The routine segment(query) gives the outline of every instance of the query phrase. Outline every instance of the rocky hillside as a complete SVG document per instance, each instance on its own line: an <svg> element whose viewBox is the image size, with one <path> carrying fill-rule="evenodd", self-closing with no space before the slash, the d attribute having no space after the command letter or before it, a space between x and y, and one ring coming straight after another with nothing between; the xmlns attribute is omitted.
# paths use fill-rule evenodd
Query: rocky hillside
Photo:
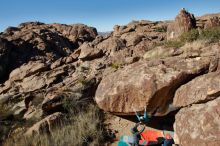
<svg viewBox="0 0 220 146"><path fill-rule="evenodd" d="M142 20L132 22L124 26L115 25L113 33L103 36L97 34L97 29L81 24L70 25L58 24L46 24L38 22L23 23L16 27L11 27L5 30L0 36L0 102L1 106L0 113L0 141L4 146L5 141L19 134L30 136L35 134L41 134L43 130L51 134L53 127L59 127L58 121L65 121L70 105L75 108L80 105L80 110L70 117L74 117L90 103L95 103L106 113L122 116L134 116L134 110L142 112L146 106L148 114L154 117L163 117L174 111L175 120L173 124L175 135L175 143L182 145L220 145L220 139L220 93L219 67L220 39L220 15L196 17L182 9L174 21L156 22ZM64 126L60 126L61 131Z"/></svg>

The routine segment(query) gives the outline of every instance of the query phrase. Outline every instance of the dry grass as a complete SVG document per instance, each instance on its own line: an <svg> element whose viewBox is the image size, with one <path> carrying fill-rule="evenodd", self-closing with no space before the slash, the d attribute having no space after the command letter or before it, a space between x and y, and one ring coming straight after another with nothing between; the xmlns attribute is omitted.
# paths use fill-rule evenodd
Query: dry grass
<svg viewBox="0 0 220 146"><path fill-rule="evenodd" d="M11 114L9 105L7 104L0 104L0 143L6 139L11 129L11 124L7 119L11 118Z"/></svg>
<svg viewBox="0 0 220 146"><path fill-rule="evenodd" d="M193 29L187 32L184 32L180 37L180 39L179 37L180 41L185 43L188 42L192 42L198 39L200 34L198 30L199 29Z"/></svg>
<svg viewBox="0 0 220 146"><path fill-rule="evenodd" d="M143 58L147 60L151 59L155 59L164 58L171 56L174 50L171 48L169 48L157 47L149 51L144 54Z"/></svg>
<svg viewBox="0 0 220 146"><path fill-rule="evenodd" d="M196 57L200 56L202 48L204 48L208 45L206 44L209 44L207 40L198 40L191 42L187 42L185 45L180 48L180 50L184 51L183 52L183 55L186 57Z"/></svg>
<svg viewBox="0 0 220 146"><path fill-rule="evenodd" d="M70 109L70 111L66 118L62 123L61 126L60 126L53 130L50 134L46 133L39 135L35 135L31 137L25 137L21 135L17 136L6 141L4 145L2 146L65 146L96 145L103 145L101 144L104 140L103 131L104 133L102 122L102 118L100 110L93 104L90 104L80 112L76 113L76 109L74 108L72 112Z"/></svg>
<svg viewBox="0 0 220 146"><path fill-rule="evenodd" d="M196 41L184 43L186 44L180 48L184 49L182 50L199 50L206 46L208 42L209 41L203 40L196 40Z"/></svg>

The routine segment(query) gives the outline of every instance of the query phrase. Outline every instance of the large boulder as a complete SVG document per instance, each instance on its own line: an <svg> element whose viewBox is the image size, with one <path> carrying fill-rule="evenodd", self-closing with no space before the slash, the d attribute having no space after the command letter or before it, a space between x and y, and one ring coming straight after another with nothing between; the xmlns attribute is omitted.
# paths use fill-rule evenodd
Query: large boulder
<svg viewBox="0 0 220 146"><path fill-rule="evenodd" d="M167 114L173 108L170 105L176 89L187 81L198 75L207 71L209 67L210 62L210 58L201 58L201 57L189 59L182 59L178 57L171 58L159 61L155 60L151 62L138 62L128 66L122 69L103 78L97 89L95 99L100 108L106 111L114 113L120 115L124 115L133 114L134 110L139 111L143 111L146 105L148 114L153 113L158 116Z"/></svg>
<svg viewBox="0 0 220 146"><path fill-rule="evenodd" d="M214 72L212 73L206 74L202 76L200 76L194 79L188 83L182 86L176 91L175 96L173 100L173 105L176 107L184 107L193 104L199 103L203 103L218 97L220 92L220 72Z"/></svg>
<svg viewBox="0 0 220 146"><path fill-rule="evenodd" d="M191 145L196 146L219 146L220 144L220 113L220 98L218 98L214 100L206 103L200 104L196 104L186 108L181 109L177 114L175 118L174 131L175 129L175 141L176 143L181 145L182 146L187 146Z"/></svg>
<svg viewBox="0 0 220 146"><path fill-rule="evenodd" d="M175 21L168 26L167 31L167 39L170 40L168 39L173 39L178 38L181 34L190 30L194 28L196 28L196 19L195 19L193 14L191 14L184 9L183 8L177 16L176 15Z"/></svg>

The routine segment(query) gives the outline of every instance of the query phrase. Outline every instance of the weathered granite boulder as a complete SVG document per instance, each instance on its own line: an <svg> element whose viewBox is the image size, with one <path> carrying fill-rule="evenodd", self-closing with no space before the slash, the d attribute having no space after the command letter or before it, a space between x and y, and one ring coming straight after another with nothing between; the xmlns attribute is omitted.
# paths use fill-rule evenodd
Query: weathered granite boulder
<svg viewBox="0 0 220 146"><path fill-rule="evenodd" d="M180 110L177 114L175 118L174 131L175 129L175 141L176 143L181 145L182 146L187 146L191 145L196 146L219 146L220 144L220 113L220 98L218 97L217 99L210 101L206 103L199 104L195 104L190 107L187 107Z"/></svg>
<svg viewBox="0 0 220 146"><path fill-rule="evenodd" d="M220 73L218 72L211 72L213 73L206 74L198 77L194 79L188 83L182 86L176 91L173 101L173 105L176 107L183 107L194 104L200 103L204 103L219 97L220 89Z"/></svg>
<svg viewBox="0 0 220 146"><path fill-rule="evenodd" d="M187 81L200 74L208 71L210 60L209 58L201 58L201 57L189 59L182 59L177 57L175 58L171 58L159 61L145 62L138 62L121 69L116 72L109 75L103 78L97 89L95 99L100 108L113 113L120 115L126 115L133 114L135 110L143 112L145 105L149 114L162 115L167 114L171 109L171 105L173 96L176 89Z"/></svg>

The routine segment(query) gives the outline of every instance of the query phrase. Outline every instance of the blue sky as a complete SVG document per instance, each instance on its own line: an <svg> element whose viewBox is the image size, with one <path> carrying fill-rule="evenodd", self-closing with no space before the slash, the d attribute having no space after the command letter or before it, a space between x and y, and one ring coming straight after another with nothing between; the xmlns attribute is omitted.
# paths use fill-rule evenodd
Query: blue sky
<svg viewBox="0 0 220 146"><path fill-rule="evenodd" d="M0 0L0 31L4 31L8 26L16 26L20 23L28 21L39 21L47 23L54 23L54 22L67 24L82 23L92 26L96 27L100 31L108 31L112 30L113 26L117 24L122 25L127 23L133 20L139 20L143 19L148 20L163 20L174 19L179 10L184 7L185 8L197 16L202 15L208 13L213 13L220 12L220 0L77 0L79 1L73 0Z"/></svg>

